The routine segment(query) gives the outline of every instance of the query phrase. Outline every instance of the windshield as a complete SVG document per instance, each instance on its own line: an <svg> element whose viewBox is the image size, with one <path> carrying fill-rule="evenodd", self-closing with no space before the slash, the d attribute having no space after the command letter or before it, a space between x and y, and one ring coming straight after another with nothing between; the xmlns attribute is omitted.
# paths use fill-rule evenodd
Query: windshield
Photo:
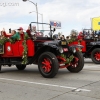
<svg viewBox="0 0 100 100"><path fill-rule="evenodd" d="M50 27L50 24L46 23L38 23L38 24L35 22L31 22L30 26L31 28L31 34L34 35L34 34L38 37L50 37L52 35L52 31Z"/></svg>

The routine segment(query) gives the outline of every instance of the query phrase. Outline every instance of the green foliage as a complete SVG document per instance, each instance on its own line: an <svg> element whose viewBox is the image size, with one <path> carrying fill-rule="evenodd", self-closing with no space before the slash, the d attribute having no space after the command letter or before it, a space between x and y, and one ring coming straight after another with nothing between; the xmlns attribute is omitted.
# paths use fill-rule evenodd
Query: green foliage
<svg viewBox="0 0 100 100"><path fill-rule="evenodd" d="M72 42L76 41L76 38L72 38L68 40L67 39L68 44L72 43Z"/></svg>
<svg viewBox="0 0 100 100"><path fill-rule="evenodd" d="M1 40L0 38L0 44L3 45L4 45L4 43L8 42L15 43L16 40L12 39L9 39L5 37L4 36Z"/></svg>
<svg viewBox="0 0 100 100"><path fill-rule="evenodd" d="M66 60L65 64L69 64L73 61L74 57L72 54L69 58L66 58L66 56L67 55L61 54L61 58L62 56L65 60L66 59Z"/></svg>
<svg viewBox="0 0 100 100"><path fill-rule="evenodd" d="M22 64L27 64L28 63L27 56L27 52L28 50L26 42L26 38L24 38L23 45L24 48L23 53L22 60L23 58Z"/></svg>

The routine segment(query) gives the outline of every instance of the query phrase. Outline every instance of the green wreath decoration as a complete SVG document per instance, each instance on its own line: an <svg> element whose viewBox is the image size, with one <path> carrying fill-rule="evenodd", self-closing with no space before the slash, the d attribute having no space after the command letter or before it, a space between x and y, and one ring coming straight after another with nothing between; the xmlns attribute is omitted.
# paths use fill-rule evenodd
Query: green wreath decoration
<svg viewBox="0 0 100 100"><path fill-rule="evenodd" d="M26 42L29 37L27 36L29 35L24 35L23 48L24 48L23 53L22 60L23 58L22 64L27 64L28 63L27 54L28 50Z"/></svg>
<svg viewBox="0 0 100 100"><path fill-rule="evenodd" d="M74 57L72 54L68 59L66 56L67 55L61 54L61 58L62 56L65 60L66 58L66 60L65 64L69 64L73 61Z"/></svg>

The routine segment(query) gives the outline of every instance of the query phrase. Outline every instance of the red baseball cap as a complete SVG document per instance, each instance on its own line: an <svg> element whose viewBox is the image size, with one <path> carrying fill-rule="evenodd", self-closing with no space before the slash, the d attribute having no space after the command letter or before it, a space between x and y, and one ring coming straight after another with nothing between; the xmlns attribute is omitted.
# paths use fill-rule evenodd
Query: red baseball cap
<svg viewBox="0 0 100 100"><path fill-rule="evenodd" d="M18 30L23 30L22 26L21 28L20 26Z"/></svg>

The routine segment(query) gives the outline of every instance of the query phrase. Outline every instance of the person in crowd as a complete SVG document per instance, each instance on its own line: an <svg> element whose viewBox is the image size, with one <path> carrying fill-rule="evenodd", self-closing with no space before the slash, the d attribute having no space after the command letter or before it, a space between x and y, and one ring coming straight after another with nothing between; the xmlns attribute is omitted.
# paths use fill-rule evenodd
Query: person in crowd
<svg viewBox="0 0 100 100"><path fill-rule="evenodd" d="M64 35L62 35L61 38L61 40L66 40Z"/></svg>
<svg viewBox="0 0 100 100"><path fill-rule="evenodd" d="M69 40L69 36L66 36L66 41L68 41Z"/></svg>
<svg viewBox="0 0 100 100"><path fill-rule="evenodd" d="M78 36L78 39L83 40L84 38L84 36L82 32L80 32Z"/></svg>

